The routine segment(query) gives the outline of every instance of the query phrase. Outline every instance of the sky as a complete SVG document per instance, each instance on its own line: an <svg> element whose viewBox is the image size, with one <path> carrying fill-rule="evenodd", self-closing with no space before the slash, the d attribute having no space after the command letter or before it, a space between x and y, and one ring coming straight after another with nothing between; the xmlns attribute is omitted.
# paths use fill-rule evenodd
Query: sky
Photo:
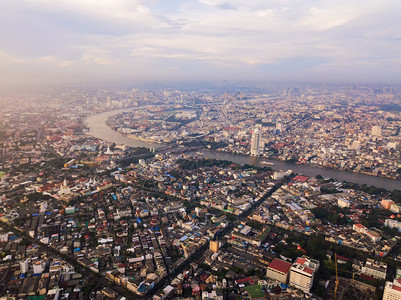
<svg viewBox="0 0 401 300"><path fill-rule="evenodd" d="M101 81L107 82L130 81L184 81L247 80L345 81L358 82L399 83L401 78L401 1L395 0L178 0L2 0L0 11L0 85L17 83L44 84Z"/></svg>

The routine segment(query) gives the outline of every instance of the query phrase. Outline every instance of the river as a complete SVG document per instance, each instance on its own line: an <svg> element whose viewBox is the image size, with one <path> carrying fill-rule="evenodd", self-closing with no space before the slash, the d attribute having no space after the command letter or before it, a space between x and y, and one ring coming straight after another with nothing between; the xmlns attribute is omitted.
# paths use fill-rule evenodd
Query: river
<svg viewBox="0 0 401 300"><path fill-rule="evenodd" d="M151 149L157 149L165 146L162 144L154 143L150 143L143 141L129 138L115 131L106 125L106 122L110 117L120 113L131 112L134 110L132 109L119 109L98 114L90 116L84 121L89 128L89 132L87 134L102 140L113 143L119 144L123 144L127 146L134 147L143 147Z"/></svg>
<svg viewBox="0 0 401 300"><path fill-rule="evenodd" d="M246 156L244 155L206 150L199 150L204 157L226 160L241 164L248 164L261 167L266 166L270 167L275 170L286 170L290 169L297 173L309 176L321 175L325 177L333 178L338 180L362 184L371 185L389 190L401 189L401 181L380 177L340 170L325 168L314 167L307 165L299 165L294 163L271 160L263 158ZM133 109L120 109L94 115L87 118L85 122L89 128L89 132L87 134L106 141L118 144L122 144L133 147L145 147L151 149L158 149L165 146L161 144L149 143L128 138L123 135L118 133L107 126L106 122L108 118L119 113L129 112ZM275 164L274 165L262 164L263 161Z"/></svg>

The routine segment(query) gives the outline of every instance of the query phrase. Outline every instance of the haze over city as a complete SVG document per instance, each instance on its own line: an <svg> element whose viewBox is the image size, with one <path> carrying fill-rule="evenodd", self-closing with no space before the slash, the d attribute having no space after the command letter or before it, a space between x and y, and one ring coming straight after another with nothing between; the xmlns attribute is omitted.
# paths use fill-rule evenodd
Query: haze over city
<svg viewBox="0 0 401 300"><path fill-rule="evenodd" d="M181 80L261 80L383 82L398 83L401 73L400 40L401 2L393 0L334 1L299 1L191 0L187 1L93 0L82 1L4 0L0 12L0 34L2 42L0 52L1 83L26 85L101 82L112 82L136 80L152 81Z"/></svg>
<svg viewBox="0 0 401 300"><path fill-rule="evenodd" d="M401 33L401 5L398 1L234 0L3 0L0 9L0 226L0 300L125 300L130 299L174 300L303 299L334 300L401 300Z"/></svg>

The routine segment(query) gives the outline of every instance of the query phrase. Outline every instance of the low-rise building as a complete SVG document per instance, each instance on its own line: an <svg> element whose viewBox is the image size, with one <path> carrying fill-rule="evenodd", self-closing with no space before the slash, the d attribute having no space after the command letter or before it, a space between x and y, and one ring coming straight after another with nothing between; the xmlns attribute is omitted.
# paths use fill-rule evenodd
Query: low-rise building
<svg viewBox="0 0 401 300"><path fill-rule="evenodd" d="M362 267L362 269L361 273L365 275L373 277L373 278L381 280L381 279L385 279L387 274L387 264L385 263L377 262L372 259L367 259L365 266Z"/></svg>
<svg viewBox="0 0 401 300"><path fill-rule="evenodd" d="M364 225L360 224L354 224L353 226L353 230L359 233L365 234L367 230L367 229Z"/></svg>
<svg viewBox="0 0 401 300"><path fill-rule="evenodd" d="M396 220L390 219L386 219L384 225L391 228L397 228L399 232L400 230L401 232L401 222L400 222Z"/></svg>
<svg viewBox="0 0 401 300"><path fill-rule="evenodd" d="M381 204L383 208L388 210L394 202L394 201L387 199L382 199Z"/></svg>
<svg viewBox="0 0 401 300"><path fill-rule="evenodd" d="M338 206L342 208L349 207L350 207L350 201L346 199L341 198L339 199L338 200Z"/></svg>

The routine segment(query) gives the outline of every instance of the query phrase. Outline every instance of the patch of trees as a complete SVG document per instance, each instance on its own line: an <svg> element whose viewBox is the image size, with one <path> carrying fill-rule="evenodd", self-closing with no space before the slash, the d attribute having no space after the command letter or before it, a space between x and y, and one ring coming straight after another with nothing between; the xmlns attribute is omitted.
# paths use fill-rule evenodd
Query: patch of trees
<svg viewBox="0 0 401 300"><path fill-rule="evenodd" d="M392 237L399 236L400 234L400 233L397 228L392 228L385 226L383 226L382 229L388 236Z"/></svg>
<svg viewBox="0 0 401 300"><path fill-rule="evenodd" d="M401 190L393 190L390 196L391 199L396 202L401 203Z"/></svg>
<svg viewBox="0 0 401 300"><path fill-rule="evenodd" d="M264 227L264 225L256 221L252 220L249 220L245 223L249 226L258 230L262 230Z"/></svg>
<svg viewBox="0 0 401 300"><path fill-rule="evenodd" d="M41 193L35 192L34 193L27 195L28 201L36 202L39 201L47 200L51 199L51 197L47 195L42 195Z"/></svg>
<svg viewBox="0 0 401 300"><path fill-rule="evenodd" d="M367 193L371 195L379 195L384 193L387 192L384 188L380 188L373 186L368 186L364 184L360 187L360 190Z"/></svg>
<svg viewBox="0 0 401 300"><path fill-rule="evenodd" d="M365 184L360 185L355 183L345 182L343 184L343 188L355 189L356 190L362 191L371 195L381 195L388 192L386 189L377 187L371 185L369 186Z"/></svg>
<svg viewBox="0 0 401 300"><path fill-rule="evenodd" d="M395 189L391 192L383 188L376 187L371 185L372 186L368 186L365 184L360 185L355 183L344 182L343 187L344 188L348 188L357 190L365 192L371 195L374 195L387 196L394 201L398 203L401 203L401 190ZM396 172L401 172L401 167L398 171Z"/></svg>
<svg viewBox="0 0 401 300"><path fill-rule="evenodd" d="M378 220L383 220L387 218L389 218L389 216L393 214L391 211L383 209L373 209L371 213L367 214L365 220L361 221L361 223L365 226L369 228L374 227L380 228L382 227L382 223Z"/></svg>
<svg viewBox="0 0 401 300"><path fill-rule="evenodd" d="M340 191L333 187L328 187L330 186L325 187L323 186L321 187L321 191L322 193L331 194L340 193Z"/></svg>
<svg viewBox="0 0 401 300"><path fill-rule="evenodd" d="M316 207L311 210L315 217L322 220L323 224L324 223L330 222L331 224L340 225L345 224L347 223L347 219L345 217L341 217L339 213L335 211L330 211L325 208L321 207Z"/></svg>
<svg viewBox="0 0 401 300"><path fill-rule="evenodd" d="M155 156L153 153L148 153L150 152L146 153L135 154L132 156L127 157L120 160L119 161L123 167L126 167L130 165L131 164L137 164L139 161L139 159L147 159L151 158Z"/></svg>
<svg viewBox="0 0 401 300"><path fill-rule="evenodd" d="M398 104L393 103L389 104L383 104L379 105L380 109L386 111L395 111L400 112L401 110L401 106Z"/></svg>

